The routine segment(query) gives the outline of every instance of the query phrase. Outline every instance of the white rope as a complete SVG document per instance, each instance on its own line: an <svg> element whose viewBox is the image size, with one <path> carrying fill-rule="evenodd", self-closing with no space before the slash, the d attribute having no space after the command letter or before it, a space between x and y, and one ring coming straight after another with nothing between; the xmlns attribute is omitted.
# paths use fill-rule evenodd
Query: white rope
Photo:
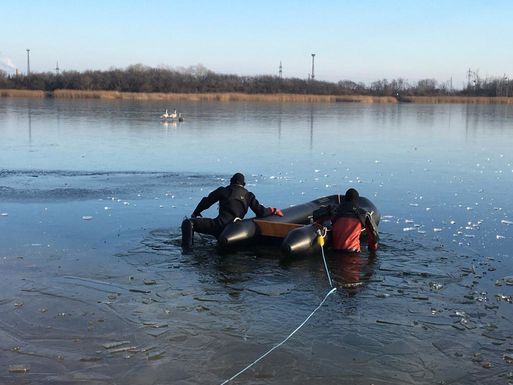
<svg viewBox="0 0 513 385"><path fill-rule="evenodd" d="M250 368L268 355L273 351L284 344L288 340L302 327L303 327L314 314L324 303L329 296L336 291L336 288L332 288L326 295L322 301L304 321L291 333L286 337L283 341L276 345L249 365L240 371L230 378L220 384L222 385L226 384L231 381Z"/></svg>
<svg viewBox="0 0 513 385"><path fill-rule="evenodd" d="M325 302L328 297L337 290L333 286L330 274L325 257L323 245L324 245L324 239L327 233L327 229L325 226L322 231L318 229L318 236L322 238L322 242L319 243L320 245L323 260L325 269L331 289L326 295L322 301L302 323L282 341L278 344L273 347L253 362L240 371L230 378L221 383L221 385L224 385L231 381L263 359L273 351L288 341L296 332L302 328L315 313Z"/></svg>
<svg viewBox="0 0 513 385"><path fill-rule="evenodd" d="M324 241L323 241L319 243L321 249L321 253L324 265L325 271L327 275L330 286L331 287L333 287L332 281L326 260L323 245L324 245ZM319 237L325 238L327 233L327 229L328 228L324 227L322 233L321 230L317 231Z"/></svg>
<svg viewBox="0 0 513 385"><path fill-rule="evenodd" d="M328 279L331 288L332 287L333 289L333 285L330 274L325 257L324 250L323 246L321 246L321 252L324 264L325 269Z"/></svg>

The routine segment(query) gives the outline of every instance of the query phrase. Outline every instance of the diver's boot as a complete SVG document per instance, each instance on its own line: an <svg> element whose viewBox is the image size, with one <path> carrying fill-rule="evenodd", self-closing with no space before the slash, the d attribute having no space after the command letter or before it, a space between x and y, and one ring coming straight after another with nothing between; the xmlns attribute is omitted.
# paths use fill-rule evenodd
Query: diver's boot
<svg viewBox="0 0 513 385"><path fill-rule="evenodd" d="M182 241L181 245L184 250L189 250L192 248L194 231L193 233L193 225L192 221L188 219L184 219L181 226L182 236Z"/></svg>

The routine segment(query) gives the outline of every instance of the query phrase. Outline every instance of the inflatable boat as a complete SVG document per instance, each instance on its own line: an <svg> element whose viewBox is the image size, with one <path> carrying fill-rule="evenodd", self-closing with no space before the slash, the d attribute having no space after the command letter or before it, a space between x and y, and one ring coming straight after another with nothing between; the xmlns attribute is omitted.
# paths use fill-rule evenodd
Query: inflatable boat
<svg viewBox="0 0 513 385"><path fill-rule="evenodd" d="M283 216L270 216L262 218L250 218L233 222L225 228L218 238L218 245L223 249L242 244L265 241L276 240L281 241L281 250L285 256L305 255L318 251L320 247L317 242L318 230L322 229L321 225L314 223L314 213L316 213L316 219L324 215L329 218L328 213L333 212L343 199L345 195L330 195L306 203L283 209ZM365 197L359 197L359 203L360 207L370 213L377 226L380 220L380 213L373 203Z"/></svg>

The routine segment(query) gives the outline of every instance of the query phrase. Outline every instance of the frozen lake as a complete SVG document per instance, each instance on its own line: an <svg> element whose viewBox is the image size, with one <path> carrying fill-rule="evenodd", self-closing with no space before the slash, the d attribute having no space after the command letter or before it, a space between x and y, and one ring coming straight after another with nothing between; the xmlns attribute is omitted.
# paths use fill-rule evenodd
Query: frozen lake
<svg viewBox="0 0 513 385"><path fill-rule="evenodd" d="M270 246L218 255L213 240L203 237L191 255L182 255L179 243L181 219L190 214L199 200L238 171L245 173L248 185L263 205L282 208L355 187L382 211L381 246L376 258L328 259L337 291L295 336L232 383L261 384L431 384L506 383L513 381L513 254L513 107L493 105L431 105L293 104L186 102L178 103L4 98L0 100L0 350L0 383L182 384L222 383L282 340L308 316L330 290L320 256L284 266L278 263L279 252ZM166 109L183 112L185 122L163 124L158 116ZM216 215L214 207L203 214Z"/></svg>

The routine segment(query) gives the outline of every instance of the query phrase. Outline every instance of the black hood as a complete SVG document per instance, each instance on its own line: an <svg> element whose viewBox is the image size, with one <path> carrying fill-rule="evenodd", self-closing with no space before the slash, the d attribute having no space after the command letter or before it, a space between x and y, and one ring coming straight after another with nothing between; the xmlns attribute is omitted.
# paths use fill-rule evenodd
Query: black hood
<svg viewBox="0 0 513 385"><path fill-rule="evenodd" d="M243 174L239 173L235 173L231 178L230 180L230 184L239 184L237 185L245 186L245 178Z"/></svg>

